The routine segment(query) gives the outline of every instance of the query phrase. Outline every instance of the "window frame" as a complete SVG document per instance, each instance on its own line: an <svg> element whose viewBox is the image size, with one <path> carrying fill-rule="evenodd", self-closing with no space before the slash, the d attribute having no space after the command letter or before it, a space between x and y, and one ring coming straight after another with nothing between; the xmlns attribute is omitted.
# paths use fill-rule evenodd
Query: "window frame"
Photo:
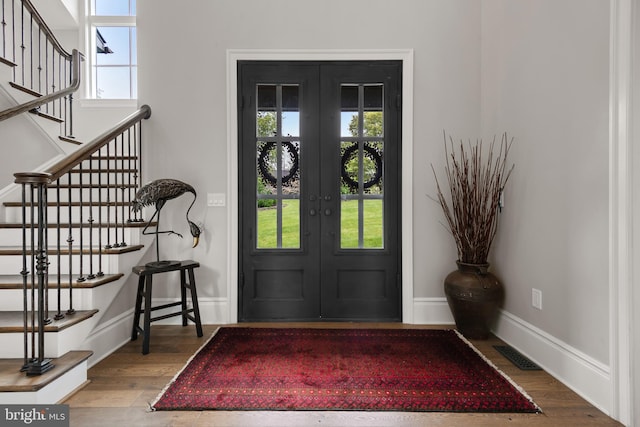
<svg viewBox="0 0 640 427"><path fill-rule="evenodd" d="M85 52L84 83L84 100L116 104L137 104L137 89L135 95L131 93L133 89L133 79L136 79L135 87L137 88L137 70L138 66L136 57L134 62L130 51L129 63L121 67L128 67L130 77L131 77L129 90L130 94L129 98L97 98L96 75L97 67L96 38L96 32L98 27L122 27L137 28L137 17L133 15L112 16L108 15L93 15L93 2L88 0L85 4L86 9L84 14L85 22L84 26L85 30L84 36ZM136 48L137 55L137 47L132 45L131 48ZM136 44L137 42L137 29L136 31Z"/></svg>

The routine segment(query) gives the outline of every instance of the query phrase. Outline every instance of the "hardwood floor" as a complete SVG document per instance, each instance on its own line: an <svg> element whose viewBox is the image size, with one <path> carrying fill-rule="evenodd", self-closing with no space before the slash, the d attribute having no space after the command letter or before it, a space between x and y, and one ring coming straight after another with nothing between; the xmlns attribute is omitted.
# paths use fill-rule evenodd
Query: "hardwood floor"
<svg viewBox="0 0 640 427"><path fill-rule="evenodd" d="M511 425L534 426L616 426L621 425L592 406L554 378L542 371L520 371L492 347L503 342L495 338L485 341L473 341L475 346L525 390L544 411L539 414L476 414L399 412L294 411L149 411L149 404L215 330L218 326L204 325L204 337L197 339L193 325L183 328L179 326L153 325L149 355L142 356L141 351L141 340L127 344L89 370L90 384L63 402L70 405L70 426L88 427L93 426L243 426L277 427L294 426L395 426L494 426ZM273 326L414 328L427 328L427 326L395 324L349 323L308 323L262 324L242 324L241 326L269 327Z"/></svg>

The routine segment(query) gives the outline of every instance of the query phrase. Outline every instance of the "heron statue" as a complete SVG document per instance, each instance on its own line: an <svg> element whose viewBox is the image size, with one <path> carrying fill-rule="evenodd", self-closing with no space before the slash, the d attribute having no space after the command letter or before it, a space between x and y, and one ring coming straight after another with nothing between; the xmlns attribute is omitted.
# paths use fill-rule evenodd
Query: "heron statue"
<svg viewBox="0 0 640 427"><path fill-rule="evenodd" d="M157 179L145 185L139 189L134 200L132 202L132 209L135 211L141 211L143 207L155 205L155 211L142 232L146 235L153 234L156 236L156 261L148 263L145 266L154 268L167 267L180 261L160 261L159 256L158 234L174 234L182 238L182 235L172 230L159 231L160 219L160 214L163 207L167 201L178 197L188 192L195 195L186 213L186 217L193 239L193 248L198 245L201 232L201 228L189 219L189 212L194 204L197 197L195 189L190 185L175 179ZM153 221L157 216L157 223L154 232L146 232Z"/></svg>

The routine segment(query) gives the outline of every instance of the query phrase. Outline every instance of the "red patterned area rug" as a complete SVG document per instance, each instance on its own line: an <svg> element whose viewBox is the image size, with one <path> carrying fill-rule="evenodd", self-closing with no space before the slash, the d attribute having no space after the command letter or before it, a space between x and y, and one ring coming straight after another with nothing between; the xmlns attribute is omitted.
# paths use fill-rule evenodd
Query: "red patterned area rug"
<svg viewBox="0 0 640 427"><path fill-rule="evenodd" d="M494 367L468 342L452 330L406 329L335 329L222 327L194 356L151 405L154 410L325 410L485 412L540 412L538 406L508 378Z"/></svg>

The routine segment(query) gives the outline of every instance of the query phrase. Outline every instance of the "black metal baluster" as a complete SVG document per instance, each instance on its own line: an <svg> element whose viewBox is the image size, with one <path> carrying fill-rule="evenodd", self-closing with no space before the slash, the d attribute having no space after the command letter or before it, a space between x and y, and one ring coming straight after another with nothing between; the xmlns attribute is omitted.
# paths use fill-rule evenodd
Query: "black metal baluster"
<svg viewBox="0 0 640 427"><path fill-rule="evenodd" d="M120 244L118 242L118 232L119 228L118 209L118 169L117 171L118 165L117 159L118 147L118 137L114 138L113 157L113 163L114 167L113 171L114 187L114 227L115 243L112 245L115 247L120 247Z"/></svg>
<svg viewBox="0 0 640 427"><path fill-rule="evenodd" d="M57 237L56 241L57 263L57 312L53 319L60 320L64 318L64 315L61 310L62 301L61 303L62 293L61 287L62 277L61 252L61 212L60 182L59 178L56 182L56 225Z"/></svg>
<svg viewBox="0 0 640 427"><path fill-rule="evenodd" d="M137 139L139 126L138 124L134 124L133 128L134 130L134 141L133 145L134 149L134 159L135 169L133 177L134 177L134 183L133 190L134 194L136 193L139 185L138 183L140 167L140 160L138 154L138 137ZM142 219L138 217L139 212L136 210L134 210L134 217L133 222L141 222Z"/></svg>
<svg viewBox="0 0 640 427"><path fill-rule="evenodd" d="M68 99L69 106L68 115L67 117L69 122L69 132L68 137L73 138L74 138L73 129L73 93L70 93ZM70 69L69 74L70 83L73 78L71 69ZM71 68L71 64L70 67Z"/></svg>
<svg viewBox="0 0 640 427"><path fill-rule="evenodd" d="M2 49L2 57L6 59L6 27L7 23L5 19L5 2L6 1L2 0L2 20L0 23L1 26L2 24L2 38L3 42Z"/></svg>
<svg viewBox="0 0 640 427"><path fill-rule="evenodd" d="M42 241L41 266L41 272L39 278L40 285L39 290L39 296L42 300L42 312L39 318L43 325L50 324L52 321L49 316L49 292L48 269L49 264L48 257L48 252L49 248L48 243L48 192L46 184L42 183L38 185L39 195L38 211L39 216L38 225L40 237ZM42 329L42 344L44 348L44 329ZM41 358L45 355L42 351Z"/></svg>
<svg viewBox="0 0 640 427"><path fill-rule="evenodd" d="M57 66L58 72L58 86L61 90L63 88L63 84L61 79L62 77L63 57L61 53L58 53L58 62ZM63 121L60 123L64 123L65 118L63 115L63 98L59 98L57 101L58 105L58 117ZM60 134L65 134L63 128Z"/></svg>
<svg viewBox="0 0 640 427"><path fill-rule="evenodd" d="M77 278L77 282L83 282L87 279L84 275L84 258L83 254L84 248L84 240L83 231L84 227L82 206L83 202L83 195L84 191L83 178L84 171L82 162L78 165L79 187L79 207L80 205L79 214L79 219L78 223L79 229L79 277Z"/></svg>
<svg viewBox="0 0 640 427"><path fill-rule="evenodd" d="M16 34L15 13L15 0L12 0L12 62L16 63L16 37L15 32ZM16 67L13 67L13 81L15 82L17 78L16 73Z"/></svg>
<svg viewBox="0 0 640 427"><path fill-rule="evenodd" d="M22 183L22 204L21 208L22 216L22 269L20 273L22 277L23 287L23 317L24 335L23 339L24 349L24 362L21 370L26 370L29 358L29 348L28 344L29 332L29 321L28 314L29 310L28 297L28 278L29 272L27 269L27 230L26 213L27 199L26 184Z"/></svg>
<svg viewBox="0 0 640 427"><path fill-rule="evenodd" d="M30 231L31 229L30 240L31 266L31 306L30 304L31 310L30 328L31 334L31 362L36 358L35 351L35 339L36 335L35 320L36 301L35 297L36 287L36 244L35 239L36 235L35 230L34 185L30 184Z"/></svg>
<svg viewBox="0 0 640 427"><path fill-rule="evenodd" d="M102 193L103 189L102 184L102 172L98 174L98 228L98 271L97 276L100 277L104 276L102 265L102 257L103 253L102 240L103 225L102 220L102 212L104 205L102 202ZM102 147L97 151L98 157L98 170L102 171Z"/></svg>
<svg viewBox="0 0 640 427"><path fill-rule="evenodd" d="M124 131L121 135L121 144L120 148L121 162L121 166L122 170L121 175L121 209L122 219L121 223L122 227L122 240L119 247L125 247L128 245L125 241L125 189L125 176L127 173L125 162L125 155L124 148L125 144Z"/></svg>
<svg viewBox="0 0 640 427"><path fill-rule="evenodd" d="M132 207L131 203L133 199L132 198L132 175L135 175L136 171L133 167L132 162L134 161L132 153L131 128L127 129L127 148L128 164L128 168L130 171L128 175L128 182L127 189L128 187L127 196L127 202L129 207L128 212L128 221L129 223L133 222L132 215Z"/></svg>
<svg viewBox="0 0 640 427"><path fill-rule="evenodd" d="M42 89L42 33L40 28L38 28L38 68L37 66L38 72L38 92L41 93Z"/></svg>
<svg viewBox="0 0 640 427"><path fill-rule="evenodd" d="M56 90L56 74L55 59L56 55L55 46L52 46L51 59L51 93L54 93ZM55 104L55 100L47 105L47 109L48 113L54 116L56 115ZM51 105L51 110L49 110L49 105Z"/></svg>
<svg viewBox="0 0 640 427"><path fill-rule="evenodd" d="M33 17L34 16L30 15L30 19L29 30L30 33L29 38L29 53L30 61L29 65L30 71L30 88L34 90L34 78L33 71L34 73L33 60Z"/></svg>
<svg viewBox="0 0 640 427"><path fill-rule="evenodd" d="M106 185L107 193L107 201L106 205L107 213L107 228L106 232L107 244L105 245L105 249L110 249L113 247L110 242L111 242L110 230L111 226L111 208L110 206L111 202L110 198L111 194L110 173L110 169L109 152L110 154L109 143L104 147L106 148L107 162L106 175L107 181Z"/></svg>
<svg viewBox="0 0 640 427"><path fill-rule="evenodd" d="M24 5L21 4L21 42L20 46L21 50L21 85L25 87L25 50L26 48L24 42Z"/></svg>
<svg viewBox="0 0 640 427"><path fill-rule="evenodd" d="M88 160L89 164L89 216L88 220L89 226L89 272L88 279L92 280L96 277L93 271L93 258L94 254L93 239L93 221L94 223L93 214L93 160L90 156ZM80 210L84 209L81 205Z"/></svg>
<svg viewBox="0 0 640 427"><path fill-rule="evenodd" d="M47 277L47 271L48 267L46 243L47 225L47 194L46 185L42 183L37 184L38 198L38 229L37 260L36 265L38 280L38 295L37 300L38 322L37 335L38 333L38 358L34 357L33 362L29 364L27 371L28 376L35 375L39 375L53 368L54 366L49 359L45 359L45 301L44 303L45 294L44 290L46 286L45 281Z"/></svg>
<svg viewBox="0 0 640 427"><path fill-rule="evenodd" d="M72 233L73 228L72 217L72 175L70 171L67 175L68 177L68 219L67 217L68 225L68 237L67 241L68 245L68 264L69 286L69 307L66 314L71 315L75 313L73 306L73 259L72 255L73 251L73 245L74 241ZM79 192L83 191L80 187Z"/></svg>

